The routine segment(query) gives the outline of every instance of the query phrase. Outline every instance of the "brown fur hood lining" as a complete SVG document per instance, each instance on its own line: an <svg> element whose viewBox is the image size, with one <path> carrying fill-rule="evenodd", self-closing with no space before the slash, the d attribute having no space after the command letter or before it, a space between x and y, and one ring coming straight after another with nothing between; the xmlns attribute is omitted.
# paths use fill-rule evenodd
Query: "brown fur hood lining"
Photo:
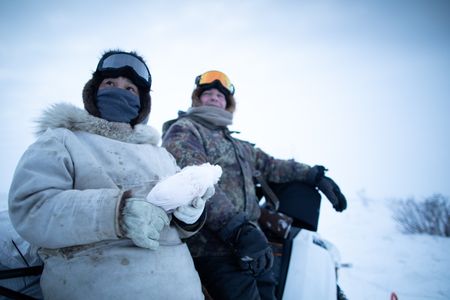
<svg viewBox="0 0 450 300"><path fill-rule="evenodd" d="M151 126L139 124L132 127L126 123L111 122L91 115L86 111L71 104L67 103L54 104L44 111L40 118L36 121L37 125L36 135L40 135L48 129L63 128L73 131L83 131L128 143L141 144L147 144L158 145L160 138L159 133Z"/></svg>

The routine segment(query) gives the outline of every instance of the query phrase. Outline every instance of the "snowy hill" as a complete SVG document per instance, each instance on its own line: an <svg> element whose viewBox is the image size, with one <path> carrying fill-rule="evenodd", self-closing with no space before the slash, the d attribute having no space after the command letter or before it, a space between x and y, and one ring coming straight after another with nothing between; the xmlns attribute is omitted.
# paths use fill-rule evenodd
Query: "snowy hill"
<svg viewBox="0 0 450 300"><path fill-rule="evenodd" d="M0 211L5 210L7 209L8 205L8 197L6 193L0 193Z"/></svg>
<svg viewBox="0 0 450 300"><path fill-rule="evenodd" d="M355 299L390 299L391 292L395 292L400 300L431 299L450 299L450 238L436 237L425 235L407 235L401 234L391 216L391 212L388 201L362 200L349 201L349 209L340 214L332 211L328 202L323 198L319 228L319 233L334 244L340 251L342 262L351 264L350 268L341 268L339 281L342 288L350 300Z"/></svg>

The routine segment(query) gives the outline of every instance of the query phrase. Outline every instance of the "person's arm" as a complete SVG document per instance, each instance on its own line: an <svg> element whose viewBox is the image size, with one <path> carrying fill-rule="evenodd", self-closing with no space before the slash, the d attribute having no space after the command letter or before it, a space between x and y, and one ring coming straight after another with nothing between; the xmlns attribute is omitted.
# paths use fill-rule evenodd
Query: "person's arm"
<svg viewBox="0 0 450 300"><path fill-rule="evenodd" d="M284 160L276 159L262 151L261 149L255 148L255 160L256 169L260 171L267 180L272 182L281 183L292 181L298 181L306 183L314 187L317 187L327 198L332 204L336 211L341 212L347 208L347 202L345 197L340 190L339 186L330 178L325 175L326 168L322 166L311 166L291 160Z"/></svg>
<svg viewBox="0 0 450 300"><path fill-rule="evenodd" d="M75 164L65 144L65 134L57 134L53 131L48 131L31 145L23 155L17 166L9 193L9 210L12 223L19 234L31 243L38 246L48 248L57 248L90 243L102 240L117 238L117 205L123 193L119 188L107 189L74 190L74 174L76 170Z"/></svg>
<svg viewBox="0 0 450 300"><path fill-rule="evenodd" d="M180 238L184 239L188 238L196 233L204 226L206 219L206 210L203 210L203 211L198 220L191 224L186 223L182 221L175 217L172 220L172 224L174 224L178 231L180 235Z"/></svg>
<svg viewBox="0 0 450 300"><path fill-rule="evenodd" d="M254 152L255 166L258 171L260 171L266 180L272 182L280 183L292 181L300 181L304 182L308 180L308 174L311 168L309 165L302 163L296 161L292 159L286 160L281 159L277 159L269 155L262 150L258 148L254 148Z"/></svg>

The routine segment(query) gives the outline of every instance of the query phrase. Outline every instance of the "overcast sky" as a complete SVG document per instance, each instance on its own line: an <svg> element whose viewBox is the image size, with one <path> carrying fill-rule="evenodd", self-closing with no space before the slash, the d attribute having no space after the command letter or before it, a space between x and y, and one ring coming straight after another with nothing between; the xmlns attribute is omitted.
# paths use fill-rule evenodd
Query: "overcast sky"
<svg viewBox="0 0 450 300"><path fill-rule="evenodd" d="M291 158L310 164L324 164L348 197L361 196L372 198L421 197L437 193L450 194L450 103L450 0L355 1L266 1L262 0L216 1L12 1L2 0L0 4L0 134L2 142L0 153L0 193L7 193L16 164L28 145L35 140L33 122L49 104L64 101L82 107L81 90L93 71L103 51L112 48L138 51L148 62L153 78L152 94L153 102L149 124L160 130L163 122L176 116L177 111L188 109L195 76L210 69L218 69L227 73L236 87L237 110L234 117L233 129L240 131L240 138L248 140L278 158Z"/></svg>

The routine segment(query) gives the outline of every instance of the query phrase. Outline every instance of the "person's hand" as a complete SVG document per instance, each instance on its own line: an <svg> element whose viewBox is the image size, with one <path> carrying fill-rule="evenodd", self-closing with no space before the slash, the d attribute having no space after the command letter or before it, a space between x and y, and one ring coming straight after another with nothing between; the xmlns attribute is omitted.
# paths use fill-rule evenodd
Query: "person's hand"
<svg viewBox="0 0 450 300"><path fill-rule="evenodd" d="M332 204L334 209L339 212L341 212L346 209L347 205L347 202L345 196L341 193L340 189L336 183L330 178L325 176L323 176L319 181L317 184L317 188L323 193Z"/></svg>
<svg viewBox="0 0 450 300"><path fill-rule="evenodd" d="M250 223L245 223L239 228L234 245L236 255L239 258L238 263L241 269L250 273L256 276L262 275L272 268L274 259L273 252L263 232L254 225Z"/></svg>
<svg viewBox="0 0 450 300"><path fill-rule="evenodd" d="M181 206L188 205L195 199L199 197L204 197L210 187L217 183L222 173L221 167L217 165L211 165L208 163L200 165L194 165L186 166L177 173L167 177L158 182L150 191L147 197L148 201L164 209L165 211L170 212Z"/></svg>
<svg viewBox="0 0 450 300"><path fill-rule="evenodd" d="M241 269L255 276L258 276L264 274L272 268L274 259L272 250L263 232L253 224L247 221L245 214L239 213L230 220L225 227L218 231L218 235L220 239L232 247Z"/></svg>
<svg viewBox="0 0 450 300"><path fill-rule="evenodd" d="M306 176L306 182L310 185L315 187L318 183L325 175L325 171L327 171L327 170L324 166L318 165L314 165L316 166L311 167L308 172Z"/></svg>
<svg viewBox="0 0 450 300"><path fill-rule="evenodd" d="M187 205L183 205L177 208L172 214L179 220L187 224L193 224L199 219L202 214L205 207L206 201L214 195L215 191L214 185L207 188L205 194L201 197L195 198L191 203Z"/></svg>
<svg viewBox="0 0 450 300"><path fill-rule="evenodd" d="M164 210L150 203L144 198L127 198L120 218L120 226L125 236L131 239L136 246L156 250L159 246L159 241L160 233L164 226L169 226L169 218Z"/></svg>

